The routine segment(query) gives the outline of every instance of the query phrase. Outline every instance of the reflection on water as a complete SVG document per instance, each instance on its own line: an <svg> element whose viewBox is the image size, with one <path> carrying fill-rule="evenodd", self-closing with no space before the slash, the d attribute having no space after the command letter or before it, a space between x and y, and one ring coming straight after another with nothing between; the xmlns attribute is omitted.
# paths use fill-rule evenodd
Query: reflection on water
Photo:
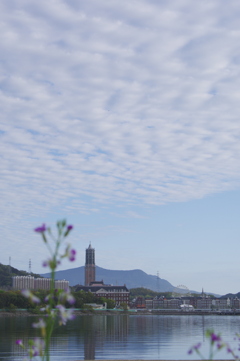
<svg viewBox="0 0 240 361"><path fill-rule="evenodd" d="M69 322L66 326L56 328L51 343L51 360L70 360L119 359L160 359L190 359L187 353L189 347L198 342L202 342L203 346L203 353L208 356L208 345L204 335L206 329L213 328L217 332L221 332L224 340L232 345L234 335L240 332L240 316L202 316L186 315L182 316L142 315L129 315L119 314L115 315L79 316L74 320ZM10 318L0 317L0 360L11 360L15 361L23 359L23 352L15 343L16 339L23 339L23 343L27 343L29 338L34 338L37 334L37 330L31 329L31 324L36 321L36 317L22 317ZM226 358L226 353L218 353L218 359L222 359ZM196 356L191 355L191 359Z"/></svg>

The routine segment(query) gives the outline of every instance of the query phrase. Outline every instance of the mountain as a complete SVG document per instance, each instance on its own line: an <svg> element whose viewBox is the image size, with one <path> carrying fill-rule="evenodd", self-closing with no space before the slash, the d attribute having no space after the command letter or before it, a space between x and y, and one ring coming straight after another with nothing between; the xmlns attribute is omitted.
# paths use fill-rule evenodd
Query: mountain
<svg viewBox="0 0 240 361"><path fill-rule="evenodd" d="M149 275L139 269L126 271L122 270L109 270L96 266L96 280L99 281L103 280L105 284L122 285L126 284L128 289L142 287L150 289L154 291L161 292L172 292L176 288L166 280L156 277L158 276ZM79 284L84 285L84 266L80 267L56 272L56 280L63 279L68 280L71 286ZM45 273L47 274L42 274L43 277L50 277L50 273Z"/></svg>
<svg viewBox="0 0 240 361"><path fill-rule="evenodd" d="M4 265L0 263L0 287L6 289L10 289L12 285L12 277L15 276L28 276L30 275L36 278L41 276L37 274L29 274L29 273L25 271L21 271L15 268L8 265Z"/></svg>
<svg viewBox="0 0 240 361"><path fill-rule="evenodd" d="M239 292L235 294L231 293L229 293L220 297L222 299L233 298L237 298L235 297L240 298L240 292Z"/></svg>
<svg viewBox="0 0 240 361"><path fill-rule="evenodd" d="M141 288L141 287L158 292L173 292L186 293L189 291L176 288L166 280L159 278L156 276L147 274L143 271L138 269L125 271L121 270L109 270L96 266L96 280L99 281L103 280L105 284L120 285L120 286L126 284L128 289L135 288ZM50 273L46 273L41 275L37 274L29 273L25 271L20 271L13 267L5 265L0 263L0 288L5 289L10 289L12 284L12 276L25 276L30 275L36 278L41 277L50 277ZM58 280L67 279L72 287L78 284L84 285L84 276L85 266L56 272L56 279ZM235 294L228 294L222 297L224 298L233 297L240 297L240 293ZM221 296L213 294L214 296L219 297ZM200 293L195 291L194 291L189 292Z"/></svg>

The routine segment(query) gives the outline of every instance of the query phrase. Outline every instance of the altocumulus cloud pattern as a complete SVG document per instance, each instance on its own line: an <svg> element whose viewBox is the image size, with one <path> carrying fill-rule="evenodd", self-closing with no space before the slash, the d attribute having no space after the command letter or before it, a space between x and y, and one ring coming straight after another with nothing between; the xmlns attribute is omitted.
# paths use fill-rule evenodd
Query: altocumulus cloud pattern
<svg viewBox="0 0 240 361"><path fill-rule="evenodd" d="M91 213L109 205L157 205L201 198L210 194L238 188L240 183L240 145L239 108L240 70L239 25L240 9L238 1L212 0L206 2L186 0L157 1L151 0L93 1L58 0L54 1L2 0L0 6L1 27L0 36L0 96L1 118L0 144L1 150L1 219L4 226L4 238L10 240L14 224L18 223L19 242L24 239L26 230L30 227L29 216L37 217L58 207L63 207L65 212Z"/></svg>

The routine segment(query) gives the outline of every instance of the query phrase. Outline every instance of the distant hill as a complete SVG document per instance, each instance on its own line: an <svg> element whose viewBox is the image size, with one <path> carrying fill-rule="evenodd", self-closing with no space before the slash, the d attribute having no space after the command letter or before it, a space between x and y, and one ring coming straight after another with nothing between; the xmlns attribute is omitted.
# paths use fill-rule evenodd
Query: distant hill
<svg viewBox="0 0 240 361"><path fill-rule="evenodd" d="M238 297L236 298L240 298L240 292L239 292L235 294L231 293L229 293L220 297L222 299L233 298Z"/></svg>
<svg viewBox="0 0 240 361"><path fill-rule="evenodd" d="M103 280L105 284L120 285L126 284L128 289L137 288L145 288L157 292L170 292L177 291L178 289L174 287L171 283L164 279L158 278L154 275L148 275L143 271L138 269L125 271L121 270L109 270L96 266L96 280L99 281ZM41 277L50 277L50 273L46 273L41 275L37 274L29 273L25 271L21 271L13 267L6 265L0 264L0 288L5 289L10 289L12 285L12 276L25 276L30 275L36 278ZM84 272L85 266L56 272L56 279L67 279L72 287L78 284L84 285ZM240 298L240 292L236 294L229 293L221 298L236 297ZM179 288L179 293L183 293L183 290ZM213 296L220 297L220 295L213 294L215 295ZM200 292L190 291L191 292L199 293Z"/></svg>
<svg viewBox="0 0 240 361"><path fill-rule="evenodd" d="M37 274L29 274L28 272L24 271L20 271L17 269L8 265L4 265L0 263L0 288L8 289L11 288L12 284L12 277L15 276L26 276L30 275L36 278L41 276Z"/></svg>
<svg viewBox="0 0 240 361"><path fill-rule="evenodd" d="M109 270L96 266L96 280L99 281L103 280L105 284L122 285L126 284L128 289L142 287L150 289L154 291L161 292L172 292L175 287L166 280L159 278L156 276L147 274L143 271L138 269L134 270ZM84 266L80 267L56 272L56 279L63 279L68 280L71 286L79 284L84 285ZM43 277L50 277L50 273L45 273L47 274L42 274Z"/></svg>

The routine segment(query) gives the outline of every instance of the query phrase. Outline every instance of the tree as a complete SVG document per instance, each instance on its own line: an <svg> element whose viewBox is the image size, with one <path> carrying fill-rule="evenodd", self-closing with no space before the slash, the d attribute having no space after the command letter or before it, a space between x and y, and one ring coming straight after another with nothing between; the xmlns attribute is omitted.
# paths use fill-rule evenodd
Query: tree
<svg viewBox="0 0 240 361"><path fill-rule="evenodd" d="M105 302L107 305L107 309L113 309L115 306L115 301L111 299L108 299L104 297L100 297L102 298L99 298L100 302L104 304Z"/></svg>
<svg viewBox="0 0 240 361"><path fill-rule="evenodd" d="M124 311L128 310L128 306L127 303L124 302L120 304L120 306Z"/></svg>

